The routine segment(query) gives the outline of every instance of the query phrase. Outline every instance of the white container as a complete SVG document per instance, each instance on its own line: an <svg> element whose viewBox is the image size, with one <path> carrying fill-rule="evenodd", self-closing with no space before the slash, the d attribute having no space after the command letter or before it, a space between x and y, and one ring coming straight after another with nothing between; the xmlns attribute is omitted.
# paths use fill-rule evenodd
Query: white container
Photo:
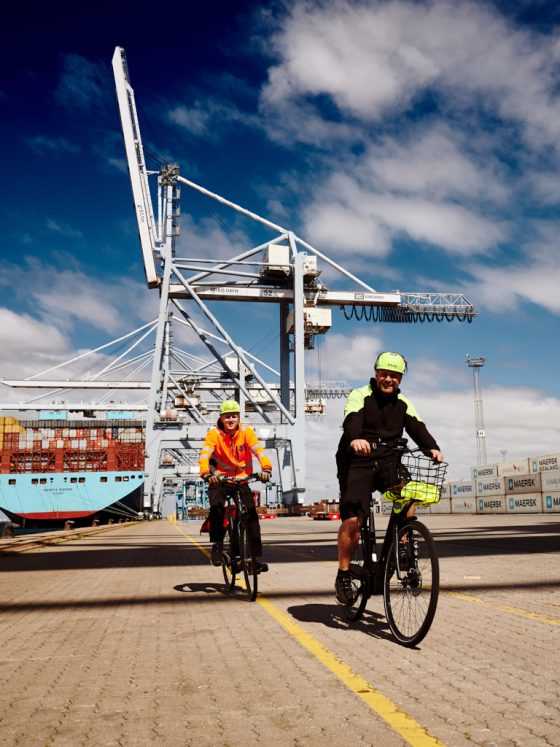
<svg viewBox="0 0 560 747"><path fill-rule="evenodd" d="M430 504L430 514L451 514L451 501L448 497L447 499L441 499L438 503Z"/></svg>
<svg viewBox="0 0 560 747"><path fill-rule="evenodd" d="M528 473L528 474L509 476L505 478L505 490L506 494L535 493L541 493L541 477L540 473Z"/></svg>
<svg viewBox="0 0 560 747"><path fill-rule="evenodd" d="M476 501L475 497L458 497L452 499L451 504L451 509L453 514L476 514Z"/></svg>
<svg viewBox="0 0 560 747"><path fill-rule="evenodd" d="M56 448L58 449L62 449L64 446L64 440L62 439L57 439L56 444Z"/></svg>
<svg viewBox="0 0 560 747"><path fill-rule="evenodd" d="M556 471L560 469L560 454L552 454L543 456L530 458L530 472L544 472L552 470Z"/></svg>
<svg viewBox="0 0 560 747"><path fill-rule="evenodd" d="M472 472L473 480L484 478L498 477L498 464L493 464L491 465L486 465L472 468Z"/></svg>
<svg viewBox="0 0 560 747"><path fill-rule="evenodd" d="M476 484L476 495L482 497L496 495L505 495L505 488L504 481L509 478L497 477L492 478L487 478L477 479Z"/></svg>
<svg viewBox="0 0 560 747"><path fill-rule="evenodd" d="M553 492L560 492L560 470L552 470L541 473L541 487L543 493L552 491Z"/></svg>
<svg viewBox="0 0 560 747"><path fill-rule="evenodd" d="M76 449L80 448L79 447L79 441L76 439L72 439L71 442L71 448Z"/></svg>
<svg viewBox="0 0 560 747"><path fill-rule="evenodd" d="M526 474L530 471L528 458L524 458L519 460L515 462L500 464L498 466L498 476L508 476L520 474Z"/></svg>
<svg viewBox="0 0 560 747"><path fill-rule="evenodd" d="M451 483L451 498L453 499L457 497L475 497L476 486L474 481L458 481Z"/></svg>
<svg viewBox="0 0 560 747"><path fill-rule="evenodd" d="M507 513L538 513L542 511L542 496L540 492L532 494L507 495Z"/></svg>
<svg viewBox="0 0 560 747"><path fill-rule="evenodd" d="M549 491L543 492L542 499L542 510L545 512L560 512L560 491Z"/></svg>
<svg viewBox="0 0 560 747"><path fill-rule="evenodd" d="M480 514L495 514L506 513L506 495L496 496L480 497L476 499L477 513Z"/></svg>

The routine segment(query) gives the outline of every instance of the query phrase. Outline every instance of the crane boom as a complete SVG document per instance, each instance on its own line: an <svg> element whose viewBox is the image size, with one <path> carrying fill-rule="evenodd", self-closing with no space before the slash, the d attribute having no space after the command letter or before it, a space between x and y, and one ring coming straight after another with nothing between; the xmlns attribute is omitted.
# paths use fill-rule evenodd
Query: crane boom
<svg viewBox="0 0 560 747"><path fill-rule="evenodd" d="M118 103L129 171L143 257L146 279L149 287L155 287L159 285L154 256L158 248L153 209L136 108L133 89L129 81L124 49L116 46L112 61Z"/></svg>

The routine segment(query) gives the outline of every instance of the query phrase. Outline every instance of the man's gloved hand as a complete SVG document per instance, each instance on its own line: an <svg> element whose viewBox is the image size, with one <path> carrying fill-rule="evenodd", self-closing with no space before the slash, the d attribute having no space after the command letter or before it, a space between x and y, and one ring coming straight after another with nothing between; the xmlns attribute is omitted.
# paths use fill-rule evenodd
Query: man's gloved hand
<svg viewBox="0 0 560 747"><path fill-rule="evenodd" d="M265 483L269 481L271 477L271 471L269 470L263 470L260 474L259 478L261 482Z"/></svg>

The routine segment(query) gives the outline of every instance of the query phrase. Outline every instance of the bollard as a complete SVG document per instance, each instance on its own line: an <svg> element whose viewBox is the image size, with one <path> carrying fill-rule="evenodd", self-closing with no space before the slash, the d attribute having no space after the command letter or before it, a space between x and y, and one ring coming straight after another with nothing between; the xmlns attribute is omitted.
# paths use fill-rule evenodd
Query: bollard
<svg viewBox="0 0 560 747"><path fill-rule="evenodd" d="M66 520L64 524L64 530L70 530L74 528L75 524L76 523L72 520Z"/></svg>

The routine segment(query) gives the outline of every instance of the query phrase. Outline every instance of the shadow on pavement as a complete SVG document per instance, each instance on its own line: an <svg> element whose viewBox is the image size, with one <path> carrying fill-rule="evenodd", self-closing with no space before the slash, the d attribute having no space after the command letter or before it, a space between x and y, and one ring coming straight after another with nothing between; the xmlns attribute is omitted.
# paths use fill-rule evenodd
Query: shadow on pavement
<svg viewBox="0 0 560 747"><path fill-rule="evenodd" d="M196 566L208 564L208 560L199 549L185 537L166 531L159 535L144 531L139 535L132 534L108 537L96 541L91 538L77 539L68 543L38 548L25 553L0 554L0 572L37 571L131 567ZM434 533L438 554L440 559L500 555L551 554L560 552L560 523L551 521L545 524L448 529L436 529ZM266 530L263 535L265 560L273 565L306 562L336 561L336 536L334 530L330 538L302 536L298 537L296 533L286 533L283 539L270 539ZM207 535L193 535L193 540L203 544L207 542ZM378 542L382 536L382 532L378 532Z"/></svg>
<svg viewBox="0 0 560 747"><path fill-rule="evenodd" d="M307 604L303 605L287 607L287 612L300 622L311 623L319 623L331 628L345 630L349 629L359 631L376 638L387 640L393 640L386 621L384 615L366 609L361 620L354 622L349 622L345 617L343 608L337 604Z"/></svg>

